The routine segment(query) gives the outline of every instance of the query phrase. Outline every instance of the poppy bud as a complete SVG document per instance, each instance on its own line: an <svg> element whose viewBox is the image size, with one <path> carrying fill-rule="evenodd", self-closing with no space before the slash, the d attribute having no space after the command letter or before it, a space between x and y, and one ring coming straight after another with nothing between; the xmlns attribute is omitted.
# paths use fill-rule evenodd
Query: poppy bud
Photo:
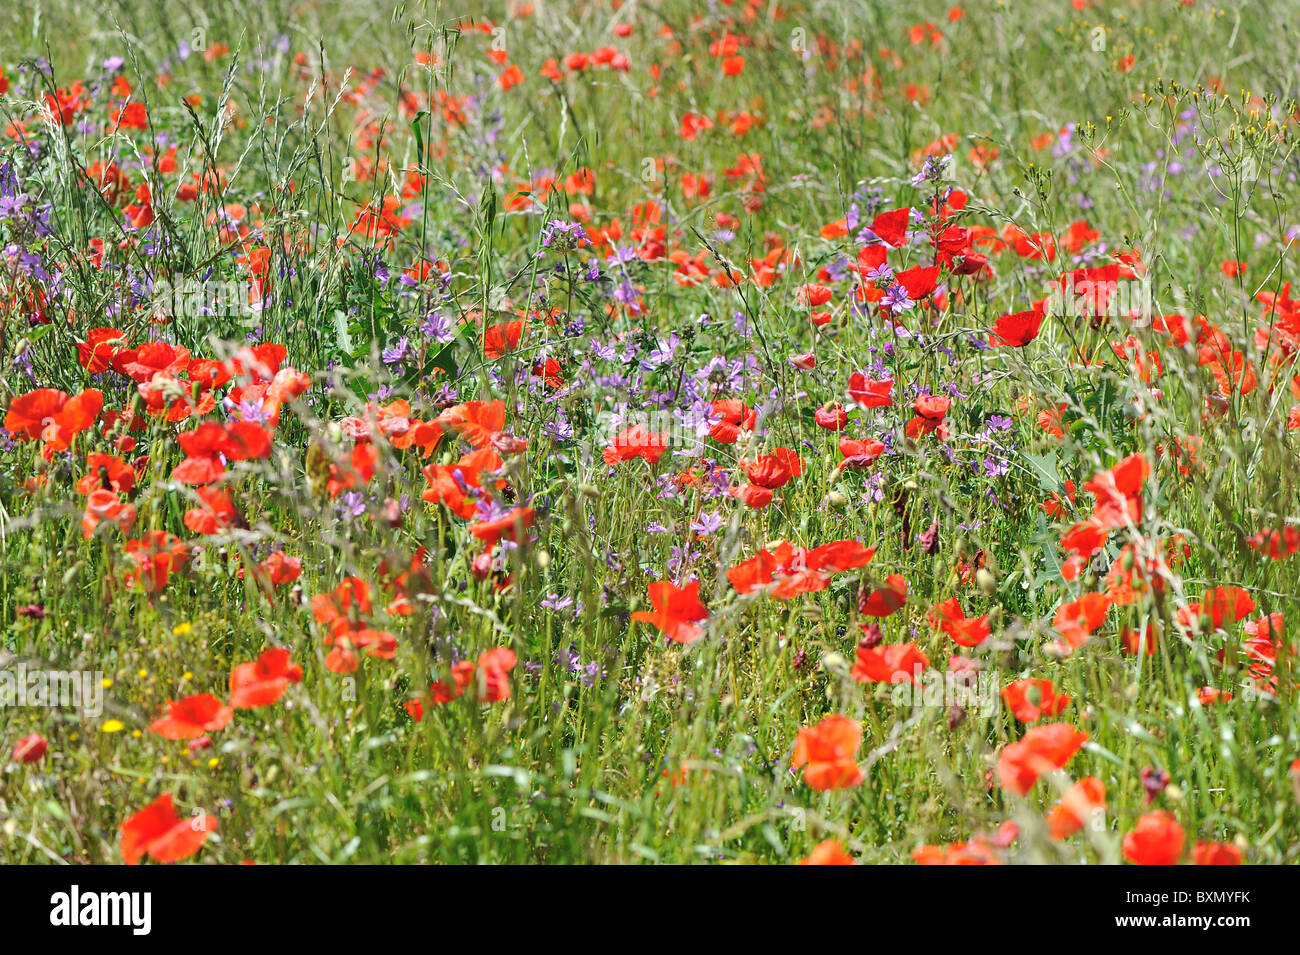
<svg viewBox="0 0 1300 955"><path fill-rule="evenodd" d="M493 560L492 555L488 552L477 555L472 563L472 572L476 580L482 581L488 578L492 572L493 566Z"/></svg>
<svg viewBox="0 0 1300 955"><path fill-rule="evenodd" d="M496 449L503 455L511 455L523 452L527 447L527 442L512 435L497 434L493 437L492 442Z"/></svg>
<svg viewBox="0 0 1300 955"><path fill-rule="evenodd" d="M20 763L34 763L41 759L45 754L48 748L48 742L38 733L32 733L18 740L13 749L13 758Z"/></svg>
<svg viewBox="0 0 1300 955"><path fill-rule="evenodd" d="M805 370L812 370L816 364L816 358L813 353L809 352L790 356L788 360L793 365L798 368Z"/></svg>
<svg viewBox="0 0 1300 955"><path fill-rule="evenodd" d="M938 552L939 546L939 526L937 520L924 532L917 536L917 541L921 546L925 554L932 556Z"/></svg>
<svg viewBox="0 0 1300 955"><path fill-rule="evenodd" d="M580 491L584 496L597 501L601 496L601 492L599 488L590 484L582 484L580 487Z"/></svg>
<svg viewBox="0 0 1300 955"><path fill-rule="evenodd" d="M1166 790L1170 783L1170 776L1165 770L1148 766L1142 769L1140 775L1142 785L1146 792L1145 801L1148 805L1153 802L1158 795Z"/></svg>
<svg viewBox="0 0 1300 955"><path fill-rule="evenodd" d="M312 441L308 447L306 456L305 467L310 494L318 498L326 489L326 485L329 475L329 456L325 449L319 441Z"/></svg>
<svg viewBox="0 0 1300 955"><path fill-rule="evenodd" d="M985 568L980 568L976 574L976 579L978 587L985 596L991 597L996 595L998 590L997 581L993 574Z"/></svg>

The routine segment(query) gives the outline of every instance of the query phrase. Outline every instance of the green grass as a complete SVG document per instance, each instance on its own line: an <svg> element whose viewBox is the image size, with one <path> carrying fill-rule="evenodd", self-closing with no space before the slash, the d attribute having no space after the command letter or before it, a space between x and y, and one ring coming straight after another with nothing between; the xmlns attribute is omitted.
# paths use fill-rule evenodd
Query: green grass
<svg viewBox="0 0 1300 955"><path fill-rule="evenodd" d="M44 460L39 440L9 441L0 453L0 666L103 672L105 709L0 707L0 859L12 863L120 861L120 825L163 793L220 821L194 862L795 862L831 838L864 863L906 863L918 846L964 842L1017 822L1006 862L1113 862L1142 814L1167 808L1194 841L1233 842L1250 863L1290 863L1300 851L1291 764L1300 757L1291 648L1297 559L1264 561L1245 540L1298 519L1291 355L1256 341L1272 320L1256 299L1291 279L1296 180L1293 28L1287 5L967 3L956 21L945 4L541 4L529 15L494 4L481 31L450 4L363 5L353 12L225 1L202 14L137 0L107 12L66 1L0 14L1 122L0 160L50 216L49 234L23 233L6 212L6 240L39 257L38 276L0 252L0 389L5 405L36 387L103 390L106 410L143 409L135 382L115 370L92 377L76 358L89 328L113 326L135 345L158 338L223 361L248 342L278 342L312 386L284 407L268 458L229 463L223 484L243 520L209 536L185 525L197 494L170 474L185 457L176 434L233 413L223 405L179 424L149 416L136 441L135 526L80 535L87 453L118 453L100 424ZM902 338L875 312L850 309L852 274L830 281L832 322L813 327L798 290L861 246L820 232L851 209L927 208L949 184L970 195L953 223L1058 236L1055 263L992 251L988 279L942 273L943 304L902 313ZM1063 770L1017 798L993 779L1000 753L1028 729L1010 714L899 706L890 687L850 677L863 617L857 596L897 572L909 583L907 605L879 622L887 645L914 640L940 672L954 653L979 659L1001 687L1018 678L1048 679L1073 702L1058 718L1090 734ZM506 461L500 500L536 508L532 539L476 575L482 544L448 508L422 501L424 465L456 463L470 446L450 432L427 459L384 440L354 515L325 486L355 443L340 422L401 397L426 421L454 402L503 400L508 432L529 444ZM1027 348L980 348L998 316L1026 310L1064 270L1109 262L1112 250L1141 255L1159 314L1204 315L1257 370L1258 387L1223 395L1197 354L1136 323L1050 317ZM686 409L688 382L708 398L740 398L762 412L754 436L703 450L737 484L740 461L781 446L799 449L807 468L760 511L701 484L668 494L673 475L703 464L676 444L657 462L602 463L610 410ZM150 731L166 702L197 692L227 698L230 670L273 646L287 646L304 675L275 705L243 710L197 748ZM1056 607L1099 589L1124 543L1188 545L1157 593L1112 610L1090 641L1064 659L1052 653ZM875 548L875 560L791 601L736 593L725 571L775 540L811 547L844 538ZM1062 579L1061 533L1093 511L1085 481L1138 451L1150 462L1141 521L1119 529L1076 581ZM1258 693L1243 654L1243 621L1181 634L1177 611L1218 585L1246 588L1261 614L1285 616L1274 692ZM608 248L544 246L544 224L585 203L591 228L621 224L620 247L636 249L634 207L653 199L665 210L664 252L701 258L709 277L682 285L670 259L607 261ZM374 625L396 636L396 654L337 674L311 603L353 575L374 587ZM835 712L861 722L860 785L817 793L790 766L797 732ZM889 439L890 451L867 470L841 470L837 438L813 414L882 360L896 382L892 407L850 410L848 437ZM270 303L253 317L161 308L151 282L249 283L248 251L269 249ZM481 704L472 692L412 719L403 705L460 661L504 645L517 654L509 699ZM696 578L709 616L703 639L681 646L629 615L649 608L647 583ZM129 541L155 529L185 540L191 559L155 594L124 586ZM1066 785L1091 774L1106 785L1104 823L1052 841L1042 819ZM968 615L990 614L991 639L967 651L926 622L932 606L955 595ZM903 437L913 394L951 388L948 439ZM422 553L424 577L407 615L390 615L380 567L405 569ZM410 220L379 247L348 228L387 195ZM66 128L36 115L43 92L100 80ZM147 128L107 131L117 75L147 107ZM301 578L270 592L251 569L276 549L302 560ZM951 134L949 182L913 184L921 149ZM519 347L499 358L484 354L482 327L528 315ZM778 244L792 262L773 284L731 283ZM82 170L114 162L131 180L120 202L89 186ZM564 57L607 46L626 54L630 69L565 69ZM1127 338L1161 361L1159 381L1145 382L1111 348ZM510 211L516 187L547 173L557 184L531 212ZM1123 654L1120 629L1152 624L1161 635L1153 656ZM123 207L149 182L156 221L134 232ZM709 44L741 36L744 71L726 77ZM10 758L12 745L35 731L50 747L36 763ZM398 281L422 259L446 264L446 283ZM925 241L888 254L896 270L932 261ZM566 194L564 180L583 166L594 172L593 195ZM1078 500L1054 517L1040 507L1069 480ZM502 90L492 50L523 71L520 85ZM1064 404L1061 439L1038 426L1039 410ZM560 389L528 373L546 356L560 363ZM1079 219L1098 233L1072 255L1064 238ZM1182 474L1170 449L1198 439L1197 463ZM1166 770L1171 785L1147 802L1145 768ZM440 311L456 334L445 342L421 329ZM679 133L686 112L714 120L693 139ZM624 279L638 287L639 314L613 296ZM222 184L183 201L176 188L201 178ZM709 177L708 197L686 195L684 173ZM213 56L178 56L197 28ZM912 44L908 31L930 20L942 40ZM673 334L679 344L662 364L641 363ZM234 207L244 234L219 227L221 209ZM701 538L689 524L714 513L722 524ZM1233 699L1201 706L1200 688L1225 689ZM761 155L762 189L738 161ZM803 372L786 359L812 351L817 367ZM745 110L755 122L739 136L728 125ZM708 378L715 357L742 371ZM172 172L150 160L176 146ZM937 522L933 554L916 538ZM565 78L539 75L553 57Z"/></svg>

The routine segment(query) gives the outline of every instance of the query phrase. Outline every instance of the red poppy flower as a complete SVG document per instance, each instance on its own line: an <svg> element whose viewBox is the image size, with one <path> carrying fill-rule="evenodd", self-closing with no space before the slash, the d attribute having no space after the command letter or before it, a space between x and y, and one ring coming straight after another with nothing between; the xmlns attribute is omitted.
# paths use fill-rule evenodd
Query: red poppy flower
<svg viewBox="0 0 1300 955"><path fill-rule="evenodd" d="M229 495L226 491L209 487L199 487L197 493L203 503L203 507L187 509L183 517L183 522L188 529L197 534L204 535L214 534L233 525L242 519L236 510Z"/></svg>
<svg viewBox="0 0 1300 955"><path fill-rule="evenodd" d="M484 351L487 358L494 360L517 347L525 324L521 319L495 324L485 329L483 340Z"/></svg>
<svg viewBox="0 0 1300 955"><path fill-rule="evenodd" d="M761 588L772 587L771 595L777 599L789 599L799 594L824 590L834 574L865 565L874 557L874 549L865 547L856 541L846 540L829 543L809 550L782 542L770 550L766 549L727 571L727 578L741 594L751 593Z"/></svg>
<svg viewBox="0 0 1300 955"><path fill-rule="evenodd" d="M852 865L857 864L846 851L837 839L829 839L817 844L810 856L800 861L798 865Z"/></svg>
<svg viewBox="0 0 1300 955"><path fill-rule="evenodd" d="M1143 454L1139 452L1124 459L1109 469L1098 473L1083 487L1096 497L1093 516L1100 524L1110 527L1119 527L1131 522L1135 524L1141 522L1143 511L1141 494L1144 483L1150 472L1150 468Z"/></svg>
<svg viewBox="0 0 1300 955"><path fill-rule="evenodd" d="M1201 614L1208 616L1215 629L1223 629L1226 624L1233 624L1243 619L1257 608L1247 589L1230 586L1211 588L1205 592L1200 603Z"/></svg>
<svg viewBox="0 0 1300 955"><path fill-rule="evenodd" d="M203 693L189 696L177 701L168 701L168 716L160 718L149 725L150 730L167 739L178 740L198 738L208 732L220 730L229 723L233 715L233 709L210 694Z"/></svg>
<svg viewBox="0 0 1300 955"><path fill-rule="evenodd" d="M1120 635L1123 652L1132 655L1137 655L1145 645L1145 655L1153 655L1156 651L1158 640L1154 626L1149 625L1144 631L1133 628L1122 628Z"/></svg>
<svg viewBox="0 0 1300 955"><path fill-rule="evenodd" d="M914 400L913 407L916 414L906 425L905 430L907 437L915 439L931 433L937 433L940 440L947 440L948 432L945 418L951 404L951 399L941 396L923 395Z"/></svg>
<svg viewBox="0 0 1300 955"><path fill-rule="evenodd" d="M356 444L345 462L331 463L329 467L329 477L326 483L326 489L330 498L336 498L341 492L361 487L368 483L376 472L378 461L378 449L373 443Z"/></svg>
<svg viewBox="0 0 1300 955"><path fill-rule="evenodd" d="M671 640L680 643L689 643L700 638L703 632L698 622L707 619L709 613L698 598L700 584L697 579L680 588L669 580L650 583L647 588L654 611L635 611L631 616L632 621L652 623Z"/></svg>
<svg viewBox="0 0 1300 955"><path fill-rule="evenodd" d="M88 494L81 524L83 538L89 541L98 525L105 522L113 524L123 533L128 532L138 515L135 506L121 501L117 492L110 490L95 490Z"/></svg>
<svg viewBox="0 0 1300 955"><path fill-rule="evenodd" d="M93 425L103 407L104 395L96 389L88 389L73 397L56 389L41 388L13 398L3 424L7 430L28 439L39 439L45 442L45 452L66 450L75 436Z"/></svg>
<svg viewBox="0 0 1300 955"><path fill-rule="evenodd" d="M741 461L740 465L751 483L756 486L770 490L776 490L803 473L804 463L796 452L787 448L778 448L769 454L761 456L754 461Z"/></svg>
<svg viewBox="0 0 1300 955"><path fill-rule="evenodd" d="M974 619L966 617L957 598L951 598L934 607L929 617L929 624L949 636L958 644L965 647L976 647L990 636L989 616L986 614Z"/></svg>
<svg viewBox="0 0 1300 955"><path fill-rule="evenodd" d="M892 574L887 577L882 587L870 591L862 590L859 595L858 611L874 618L883 618L889 616L905 604L908 592L906 580L901 574Z"/></svg>
<svg viewBox="0 0 1300 955"><path fill-rule="evenodd" d="M817 409L814 416L815 423L821 428L832 431L842 431L848 423L848 414L839 402L835 402Z"/></svg>
<svg viewBox="0 0 1300 955"><path fill-rule="evenodd" d="M1210 706L1219 703L1227 702L1233 699L1233 694L1229 692L1212 687L1207 686L1197 689L1197 699L1201 706Z"/></svg>
<svg viewBox="0 0 1300 955"><path fill-rule="evenodd" d="M1019 742L1010 744L1003 749L996 770L997 778L1002 787L1019 796L1026 795L1041 775L1064 767L1088 738L1088 734L1077 730L1067 723L1053 723L1035 727L1027 731Z"/></svg>
<svg viewBox="0 0 1300 955"><path fill-rule="evenodd" d="M258 571L275 587L279 587L297 580L301 574L302 568L301 560L296 557L287 556L282 551L276 550L265 560L258 563Z"/></svg>
<svg viewBox="0 0 1300 955"><path fill-rule="evenodd" d="M534 509L530 507L516 507L500 517L470 524L469 529L472 534L490 547L503 538L517 543L526 539L526 530L534 525L535 515Z"/></svg>
<svg viewBox="0 0 1300 955"><path fill-rule="evenodd" d="M1090 593L1059 607L1053 621L1053 625L1061 634L1065 644L1060 648L1067 653L1082 646L1096 629L1104 622L1112 603L1105 593Z"/></svg>
<svg viewBox="0 0 1300 955"><path fill-rule="evenodd" d="M1001 694L1005 703L1019 721L1027 723L1035 722L1044 717L1056 717L1069 705L1071 698L1065 695L1056 695L1051 679L1019 679L1009 684L1003 689Z"/></svg>
<svg viewBox="0 0 1300 955"><path fill-rule="evenodd" d="M476 501L480 498L485 490L484 477L501 469L503 465L501 457L491 448L484 448L465 455L454 465L431 464L424 467L423 473L430 486L421 495L423 500L435 504L440 503L463 519L472 519L477 513ZM495 485L500 486L503 482L497 481Z"/></svg>
<svg viewBox="0 0 1300 955"><path fill-rule="evenodd" d="M127 572L126 581L128 588L132 587L138 582L146 592L154 592L164 589L172 572L181 568L189 558L188 548L183 541L166 531L152 530L137 540L127 541L125 551L134 564L134 570Z"/></svg>
<svg viewBox="0 0 1300 955"><path fill-rule="evenodd" d="M1248 546L1270 560L1280 560L1300 551L1300 529L1289 525L1278 531L1269 529L1261 530L1246 540Z"/></svg>
<svg viewBox="0 0 1300 955"><path fill-rule="evenodd" d="M289 650L285 648L270 648L259 655L256 661L239 664L233 668L230 678L230 708L245 709L271 705L279 701L289 685L301 681L303 672L301 667L291 664Z"/></svg>
<svg viewBox="0 0 1300 955"><path fill-rule="evenodd" d="M825 304L832 299L832 290L826 286L818 284L806 284L800 290L797 299L800 304L808 306L815 307Z"/></svg>
<svg viewBox="0 0 1300 955"><path fill-rule="evenodd" d="M1134 829L1124 836L1122 847L1124 858L1137 865L1175 865L1181 857L1185 841L1184 831L1172 814L1163 809L1145 814L1139 818Z"/></svg>
<svg viewBox="0 0 1300 955"><path fill-rule="evenodd" d="M116 491L122 493L129 494L135 486L136 473L133 467L118 457L101 453L92 453L87 455L86 462L88 473L78 481L77 490L84 495L100 489Z"/></svg>
<svg viewBox="0 0 1300 955"><path fill-rule="evenodd" d="M450 407L441 413L435 421L439 426L448 428L458 433L476 449L486 447L491 444L494 437L505 429L505 403L499 399L490 402L472 401Z"/></svg>
<svg viewBox="0 0 1300 955"><path fill-rule="evenodd" d="M1064 839L1078 831L1101 810L1106 808L1104 783L1096 777L1088 776L1078 781L1068 789L1057 804L1048 812L1046 820L1051 838L1055 840Z"/></svg>
<svg viewBox="0 0 1300 955"><path fill-rule="evenodd" d="M117 356L126 346L125 333L117 329L104 327L90 329L86 334L86 341L77 343L78 361L90 374L99 374L112 367Z"/></svg>
<svg viewBox="0 0 1300 955"><path fill-rule="evenodd" d="M1001 316L994 323L989 344L1016 347L1023 347L1033 341L1039 334L1044 316L1037 309Z"/></svg>
<svg viewBox="0 0 1300 955"><path fill-rule="evenodd" d="M195 854L218 827L217 817L204 814L181 818L175 809L170 793L165 793L156 800L130 817L121 827L121 852L124 862L129 865L137 864L146 854L156 862L167 863L179 861Z"/></svg>
<svg viewBox="0 0 1300 955"><path fill-rule="evenodd" d="M856 372L850 376L848 387L848 396L860 407L865 408L889 406L892 402L892 391L894 382L891 378L878 381L869 378L860 372Z"/></svg>
<svg viewBox="0 0 1300 955"><path fill-rule="evenodd" d="M873 220L871 227L871 231L880 241L893 248L898 248L903 244L906 233L906 228L910 220L910 206L879 213Z"/></svg>
<svg viewBox="0 0 1300 955"><path fill-rule="evenodd" d="M723 444L735 444L742 434L753 430L757 421L757 413L742 401L738 399L722 399L712 403L712 413L721 420L710 427L709 435L712 439Z"/></svg>
<svg viewBox="0 0 1300 955"><path fill-rule="evenodd" d="M931 295L936 288L940 272L940 266L917 266L896 273L895 280L905 288L910 299L919 301Z"/></svg>
<svg viewBox="0 0 1300 955"><path fill-rule="evenodd" d="M852 469L866 469L876 462L885 449L885 445L881 442L872 439L861 441L845 438L841 438L838 444L839 449L843 459L838 466L839 470Z"/></svg>
<svg viewBox="0 0 1300 955"><path fill-rule="evenodd" d="M486 651L478 656L476 669L479 687L478 698L480 702L498 702L509 698L511 694L508 674L516 666L517 658L513 650L507 647L500 647Z"/></svg>
<svg viewBox="0 0 1300 955"><path fill-rule="evenodd" d="M34 732L24 736L17 741L12 751L13 759L20 763L33 763L38 761L46 754L48 747L48 743L40 734Z"/></svg>
<svg viewBox="0 0 1300 955"><path fill-rule="evenodd" d="M1193 849L1193 862L1197 865L1241 865L1243 860L1241 851L1236 846L1226 843L1200 841L1196 843Z"/></svg>
<svg viewBox="0 0 1300 955"><path fill-rule="evenodd" d="M917 865L999 865L1002 861L992 846L981 840L973 840L969 842L954 842L947 846L924 845L912 851L911 857Z"/></svg>
<svg viewBox="0 0 1300 955"><path fill-rule="evenodd" d="M861 783L865 777L856 760L856 754L861 742L862 733L860 724L844 715L832 714L814 726L801 728L797 736L791 762L792 769L804 768L804 780L811 789L822 791L850 788Z"/></svg>
<svg viewBox="0 0 1300 955"><path fill-rule="evenodd" d="M917 675L929 666L929 658L917 648L916 643L908 643L892 645L865 646L860 642L857 652L856 661L850 673L856 682L915 683Z"/></svg>
<svg viewBox="0 0 1300 955"><path fill-rule="evenodd" d="M654 465L668 449L668 437L664 434L651 432L641 425L634 425L619 433L602 453L602 458L607 465L613 467L622 462L638 457Z"/></svg>
<svg viewBox="0 0 1300 955"><path fill-rule="evenodd" d="M756 509L762 509L772 502L775 494L769 489L750 484L743 484L729 488L728 493L747 506Z"/></svg>

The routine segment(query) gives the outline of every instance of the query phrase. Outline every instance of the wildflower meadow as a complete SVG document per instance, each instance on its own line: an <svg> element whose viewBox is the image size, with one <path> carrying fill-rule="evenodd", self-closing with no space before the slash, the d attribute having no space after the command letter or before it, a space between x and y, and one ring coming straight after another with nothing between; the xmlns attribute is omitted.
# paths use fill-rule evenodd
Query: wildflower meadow
<svg viewBox="0 0 1300 955"><path fill-rule="evenodd" d="M12 864L668 863L1241 865L1300 860L1300 751L1295 634L1300 622L1300 297L1290 295L1300 231L1296 21L1288 4L1192 0L917 0L522 0L325 3L54 0L0 11L0 860Z"/></svg>

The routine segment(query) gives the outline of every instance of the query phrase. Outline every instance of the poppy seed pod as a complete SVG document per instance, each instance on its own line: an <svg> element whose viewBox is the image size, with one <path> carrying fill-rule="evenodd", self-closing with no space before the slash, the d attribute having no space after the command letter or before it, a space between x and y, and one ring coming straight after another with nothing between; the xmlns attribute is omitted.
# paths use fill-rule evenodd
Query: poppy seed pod
<svg viewBox="0 0 1300 955"><path fill-rule="evenodd" d="M329 474L329 456L319 441L312 441L308 447L306 456L305 467L309 490L313 497L319 497L324 494Z"/></svg>

